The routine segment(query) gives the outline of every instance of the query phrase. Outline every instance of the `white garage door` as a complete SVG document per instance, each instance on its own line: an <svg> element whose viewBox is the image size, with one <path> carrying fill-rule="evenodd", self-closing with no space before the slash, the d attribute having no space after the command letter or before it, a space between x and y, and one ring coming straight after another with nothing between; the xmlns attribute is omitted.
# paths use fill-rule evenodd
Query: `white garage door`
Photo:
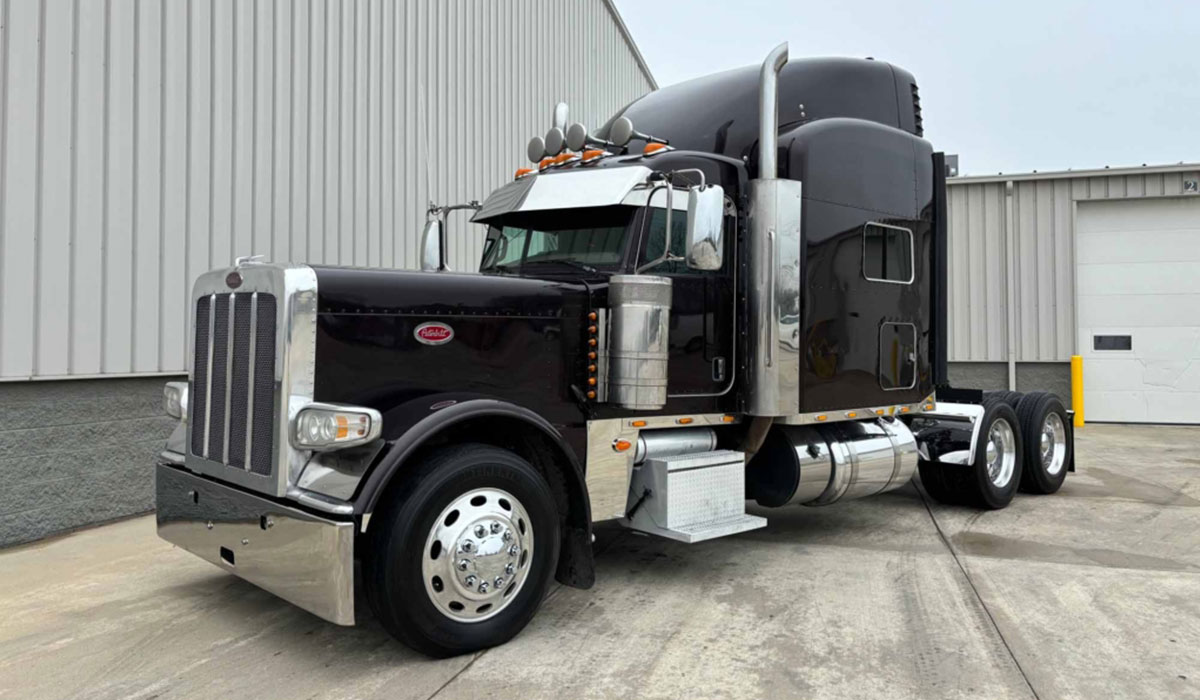
<svg viewBox="0 0 1200 700"><path fill-rule="evenodd" d="M1085 419L1117 422L1200 423L1200 198L1179 198L1079 203L1076 223L1077 245L1079 349L1084 359Z"/></svg>

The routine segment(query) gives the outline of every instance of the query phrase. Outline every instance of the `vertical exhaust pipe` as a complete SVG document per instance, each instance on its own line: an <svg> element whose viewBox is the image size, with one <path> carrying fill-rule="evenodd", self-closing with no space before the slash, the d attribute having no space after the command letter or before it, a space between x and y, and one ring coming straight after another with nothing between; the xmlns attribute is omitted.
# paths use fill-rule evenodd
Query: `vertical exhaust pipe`
<svg viewBox="0 0 1200 700"><path fill-rule="evenodd" d="M800 308L801 182L778 178L778 73L788 61L788 46L785 41L770 52L761 66L759 89L760 126L758 178L749 182L749 266L747 335L750 352L747 363L748 387L747 413L754 416L790 416L798 413L800 404L800 348L803 343L798 312Z"/></svg>
<svg viewBox="0 0 1200 700"><path fill-rule="evenodd" d="M778 131L777 92L778 74L789 59L788 43L784 42L771 51L763 62L760 71L759 98L759 128L760 132L759 143L759 179L777 179L777 137Z"/></svg>

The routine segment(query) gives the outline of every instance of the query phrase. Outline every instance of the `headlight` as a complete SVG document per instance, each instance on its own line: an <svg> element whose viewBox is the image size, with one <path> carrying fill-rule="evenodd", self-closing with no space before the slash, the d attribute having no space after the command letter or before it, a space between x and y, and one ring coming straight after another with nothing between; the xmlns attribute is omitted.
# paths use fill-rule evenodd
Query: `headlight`
<svg viewBox="0 0 1200 700"><path fill-rule="evenodd" d="M367 443L379 437L382 425L381 414L374 409L328 404L312 404L300 410L294 421L293 444L298 449L319 450L333 450Z"/></svg>
<svg viewBox="0 0 1200 700"><path fill-rule="evenodd" d="M168 382L164 387L163 391L164 399L164 409L167 414L186 422L187 416L188 394L188 383L184 382Z"/></svg>

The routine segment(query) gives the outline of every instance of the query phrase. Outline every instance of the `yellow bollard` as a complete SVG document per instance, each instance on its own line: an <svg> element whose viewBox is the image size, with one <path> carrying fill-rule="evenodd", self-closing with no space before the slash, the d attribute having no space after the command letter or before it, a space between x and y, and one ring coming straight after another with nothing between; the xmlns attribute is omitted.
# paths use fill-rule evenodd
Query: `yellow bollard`
<svg viewBox="0 0 1200 700"><path fill-rule="evenodd" d="M1073 355L1071 358L1071 375L1072 407L1074 411L1074 427L1082 427L1084 424L1084 401L1083 378L1083 358L1079 355Z"/></svg>

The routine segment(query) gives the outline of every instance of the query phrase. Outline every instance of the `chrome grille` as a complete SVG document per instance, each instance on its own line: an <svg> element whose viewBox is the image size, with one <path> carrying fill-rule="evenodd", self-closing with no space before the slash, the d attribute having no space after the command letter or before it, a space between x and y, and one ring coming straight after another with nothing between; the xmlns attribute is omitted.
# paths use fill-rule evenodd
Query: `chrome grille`
<svg viewBox="0 0 1200 700"><path fill-rule="evenodd" d="M191 453L201 458L264 476L272 473L272 459L276 349L276 300L274 295L261 292L211 294L198 298L195 316L193 386L190 393Z"/></svg>

